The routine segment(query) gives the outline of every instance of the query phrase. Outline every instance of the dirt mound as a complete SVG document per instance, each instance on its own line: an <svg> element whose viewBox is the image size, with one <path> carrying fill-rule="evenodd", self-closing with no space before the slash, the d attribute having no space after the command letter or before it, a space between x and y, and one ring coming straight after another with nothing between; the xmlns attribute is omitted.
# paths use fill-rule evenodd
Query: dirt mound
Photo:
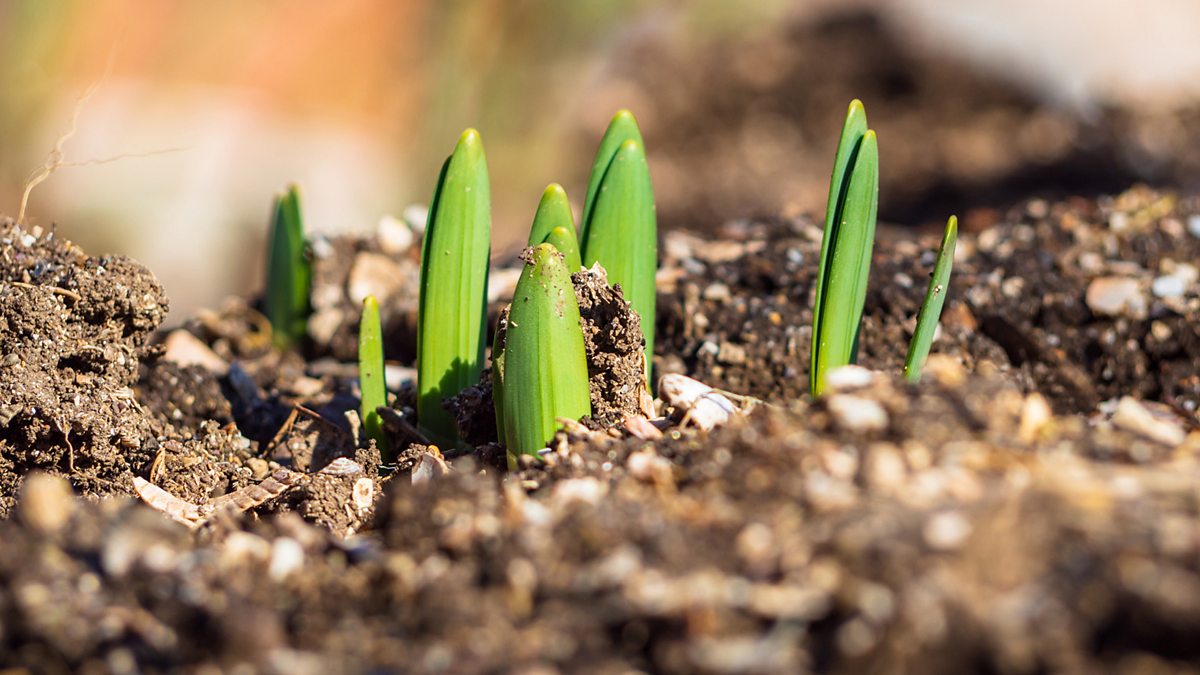
<svg viewBox="0 0 1200 675"><path fill-rule="evenodd" d="M137 381L140 361L147 355L149 338L163 320L168 308L164 292L149 270L124 257L90 257L52 232L25 229L7 220L0 227L0 353L4 354L0 369L0 515L9 513L20 477L34 468L69 476L76 488L87 495L128 491L132 471L141 470L153 457L153 432L130 387Z"/></svg>

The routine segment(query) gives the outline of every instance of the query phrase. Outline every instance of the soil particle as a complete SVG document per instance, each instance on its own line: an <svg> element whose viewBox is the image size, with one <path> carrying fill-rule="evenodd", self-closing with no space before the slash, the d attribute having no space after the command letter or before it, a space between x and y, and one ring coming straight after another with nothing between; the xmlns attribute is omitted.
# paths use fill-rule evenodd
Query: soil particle
<svg viewBox="0 0 1200 675"><path fill-rule="evenodd" d="M644 372L645 356L645 341L641 331L640 318L623 296L620 285L610 286L603 268L597 267L573 274L572 279L580 312L588 363L592 419L599 425L606 428L620 423L626 416L638 414L642 410L643 400L647 395Z"/></svg>
<svg viewBox="0 0 1200 675"><path fill-rule="evenodd" d="M127 489L133 471L140 471L152 457L144 444L155 436L130 387L137 381L140 360L147 355L149 338L165 317L168 302L160 285L145 268L123 257L90 258L72 244L40 229L27 230L10 221L0 222L0 352L6 356L0 371L0 460L0 516L9 513L17 477L35 469L66 475L78 490L102 495Z"/></svg>

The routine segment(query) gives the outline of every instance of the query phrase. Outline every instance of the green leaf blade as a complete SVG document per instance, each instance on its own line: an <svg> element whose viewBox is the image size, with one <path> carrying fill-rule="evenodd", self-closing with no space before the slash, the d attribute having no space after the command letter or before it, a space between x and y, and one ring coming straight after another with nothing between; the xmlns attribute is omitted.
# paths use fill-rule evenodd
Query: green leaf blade
<svg viewBox="0 0 1200 675"><path fill-rule="evenodd" d="M541 244L527 251L527 263L517 284L509 315L503 354L501 401L506 444L510 456L535 453L546 445L558 427L558 417L577 419L591 413L586 355L578 308L568 270L560 253L550 244Z"/></svg>
<svg viewBox="0 0 1200 675"><path fill-rule="evenodd" d="M544 242L554 228L568 225L574 230L574 222L568 197L561 185L554 183L546 187L540 200L533 221L527 245L532 247Z"/></svg>
<svg viewBox="0 0 1200 675"><path fill-rule="evenodd" d="M857 354L858 334L868 283L878 204L878 148L875 133L867 128L865 114L861 102L854 100L849 108L836 154L829 194L813 312L813 331L810 364L810 391L814 397L822 394L826 370L855 362Z"/></svg>
<svg viewBox="0 0 1200 675"><path fill-rule="evenodd" d="M486 335L486 302L491 222L490 190L486 160L479 133L470 128L462 134L454 151L443 167L431 206L422 252L417 348L418 390L418 422L427 435L437 443L456 444L458 439L453 417L443 408L442 401L478 381L484 362Z"/></svg>
<svg viewBox="0 0 1200 675"><path fill-rule="evenodd" d="M288 349L302 343L307 335L307 322L310 311L311 279L311 263L307 255L298 188L291 184L285 193L276 197L273 211L267 267L267 288L265 302L265 312L272 327L273 341L279 349Z"/></svg>
<svg viewBox="0 0 1200 675"><path fill-rule="evenodd" d="M622 109L615 113L608 126L595 155L584 203L579 234L581 243L586 241L592 220L592 215L600 185L609 169L616 154L623 144L631 140L635 141L644 148L644 142L635 118L630 110Z"/></svg>
<svg viewBox="0 0 1200 675"><path fill-rule="evenodd" d="M390 449L377 409L387 405L387 397L384 373L384 361L381 322L377 300L372 294L364 298L358 338L359 381L361 400L361 417L364 430L368 438L375 440L377 446L383 454L389 454ZM385 457L385 461L390 461L391 457Z"/></svg>
<svg viewBox="0 0 1200 675"><path fill-rule="evenodd" d="M536 212L527 245L534 246L543 243L551 243L564 255L569 271L574 272L578 271L582 264L572 211L566 192L559 184L551 184L544 192Z"/></svg>
<svg viewBox="0 0 1200 675"><path fill-rule="evenodd" d="M610 284L620 284L625 297L639 316L645 343L645 380L649 383L655 331L657 248L657 223L653 191L644 149L637 140L627 140L620 146L597 189L590 225L584 234L582 258L583 265L588 267L598 262L606 269Z"/></svg>
<svg viewBox="0 0 1200 675"><path fill-rule="evenodd" d="M914 383L919 382L922 368L928 356L945 301L952 270L954 254L956 246L958 224L957 217L952 215L948 220L925 297L917 317L916 326L911 340L904 367L904 375L907 381Z"/></svg>

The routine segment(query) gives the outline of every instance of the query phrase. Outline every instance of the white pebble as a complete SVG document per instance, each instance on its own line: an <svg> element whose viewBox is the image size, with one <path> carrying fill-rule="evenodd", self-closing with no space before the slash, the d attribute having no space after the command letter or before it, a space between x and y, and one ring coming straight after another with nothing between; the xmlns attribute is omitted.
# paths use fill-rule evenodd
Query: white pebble
<svg viewBox="0 0 1200 675"><path fill-rule="evenodd" d="M1156 277L1151 286L1151 290L1156 297L1165 298L1171 298L1180 297L1186 292L1186 284L1184 279L1174 275Z"/></svg>
<svg viewBox="0 0 1200 675"><path fill-rule="evenodd" d="M1086 303L1091 310L1098 314L1112 316L1129 316L1135 318L1145 317L1146 311L1146 301L1142 294L1137 279L1121 277L1101 277L1091 282L1086 291Z"/></svg>
<svg viewBox="0 0 1200 675"><path fill-rule="evenodd" d="M376 235L380 248L385 254L398 254L407 251L412 245L415 239L414 233L407 223L389 214L381 218L377 226Z"/></svg>
<svg viewBox="0 0 1200 675"><path fill-rule="evenodd" d="M271 555L268 573L271 578L276 581L281 581L302 568L305 556L303 548L299 542L292 538L282 537L272 542Z"/></svg>
<svg viewBox="0 0 1200 675"><path fill-rule="evenodd" d="M827 371L826 376L826 386L829 391L836 391L862 388L870 385L874 376L873 371L857 365L847 365Z"/></svg>
<svg viewBox="0 0 1200 675"><path fill-rule="evenodd" d="M1132 397L1126 396L1121 398L1113 415L1112 421L1117 427L1146 437L1168 446L1176 446L1182 443L1187 435L1179 425L1157 417L1144 405Z"/></svg>
<svg viewBox="0 0 1200 675"><path fill-rule="evenodd" d="M428 218L428 207L420 204L414 204L405 208L402 214L402 218L415 234L422 235L425 231Z"/></svg>
<svg viewBox="0 0 1200 675"><path fill-rule="evenodd" d="M840 394L832 396L828 399L828 407L840 427L847 430L860 432L881 431L888 427L889 419L887 412L879 403L873 400L851 395Z"/></svg>
<svg viewBox="0 0 1200 675"><path fill-rule="evenodd" d="M969 536L972 528L968 520L960 513L951 511L934 515L926 524L923 533L927 545L936 550L952 550L961 547Z"/></svg>
<svg viewBox="0 0 1200 675"><path fill-rule="evenodd" d="M1188 233L1196 237L1200 237L1200 214L1190 215L1187 222Z"/></svg>

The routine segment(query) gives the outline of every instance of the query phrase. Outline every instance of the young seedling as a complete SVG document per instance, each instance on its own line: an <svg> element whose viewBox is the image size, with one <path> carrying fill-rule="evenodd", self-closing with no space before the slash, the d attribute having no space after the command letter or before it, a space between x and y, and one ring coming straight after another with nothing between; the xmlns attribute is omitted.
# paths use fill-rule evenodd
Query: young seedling
<svg viewBox="0 0 1200 675"><path fill-rule="evenodd" d="M957 236L957 217L952 215L948 221L936 260L924 301L918 313L915 331L911 340L904 368L904 377L910 382L917 383L920 379L921 371L928 355L943 307L950 279Z"/></svg>
<svg viewBox="0 0 1200 675"><path fill-rule="evenodd" d="M569 271L573 273L579 271L582 265L572 212L566 192L559 184L551 184L545 189L535 215L527 246L535 246L542 243L551 243L563 254Z"/></svg>
<svg viewBox="0 0 1200 675"><path fill-rule="evenodd" d="M381 324L377 299L371 294L364 299L359 329L358 353L359 367L359 380L361 399L361 418L367 438L374 440L381 453L385 455L389 454L390 449L380 416L376 409L387 406Z"/></svg>
<svg viewBox="0 0 1200 675"><path fill-rule="evenodd" d="M878 198L878 151L875 133L867 127L866 115L861 102L855 99L849 107L837 149L830 184L813 314L813 329L810 368L810 392L817 397L824 391L826 371L856 361L858 336L866 295L876 221Z"/></svg>
<svg viewBox="0 0 1200 675"><path fill-rule="evenodd" d="M274 203L267 263L267 286L264 310L272 327L273 341L279 349L287 349L303 342L307 332L307 321L310 311L311 265L307 254L297 186L291 185L284 194L277 195Z"/></svg>
<svg viewBox="0 0 1200 675"><path fill-rule="evenodd" d="M443 407L443 400L476 383L483 368L486 336L486 301L491 225L489 180L483 146L478 132L470 128L462 134L453 153L443 165L431 205L421 258L417 348L418 390L417 408L419 425L432 441L449 445L457 443L457 433L453 418Z"/></svg>
<svg viewBox="0 0 1200 675"><path fill-rule="evenodd" d="M511 467L519 454L532 454L545 447L559 426L558 418L578 419L591 412L587 363L579 312L568 270L560 253L551 244L540 244L525 252L526 265L518 281L509 314L501 370L503 375L497 384L501 389L502 425Z"/></svg>
<svg viewBox="0 0 1200 675"><path fill-rule="evenodd" d="M653 352L656 296L655 279L657 260L657 227L653 191L642 139L633 115L623 109L614 116L600 144L589 181L581 231L582 261L587 268L598 261L606 270L610 282L621 285L625 297L639 315L645 340L645 376L648 384Z"/></svg>

